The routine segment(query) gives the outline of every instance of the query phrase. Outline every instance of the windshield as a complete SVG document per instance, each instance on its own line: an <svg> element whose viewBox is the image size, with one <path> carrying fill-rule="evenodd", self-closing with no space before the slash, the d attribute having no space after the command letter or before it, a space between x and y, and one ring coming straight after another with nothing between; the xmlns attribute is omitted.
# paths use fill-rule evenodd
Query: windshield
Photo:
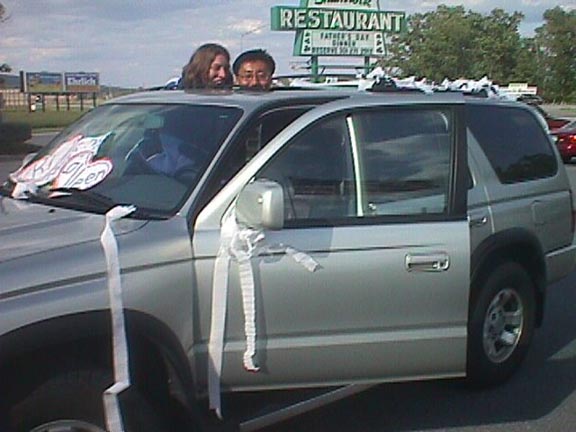
<svg viewBox="0 0 576 432"><path fill-rule="evenodd" d="M223 107L184 105L118 105L101 106L85 116L61 134L29 162L12 175L5 189L14 197L45 202L54 205L102 213L119 204L130 204L136 206L140 214L146 217L167 217L175 213L195 186L220 146L241 116L240 109Z"/></svg>

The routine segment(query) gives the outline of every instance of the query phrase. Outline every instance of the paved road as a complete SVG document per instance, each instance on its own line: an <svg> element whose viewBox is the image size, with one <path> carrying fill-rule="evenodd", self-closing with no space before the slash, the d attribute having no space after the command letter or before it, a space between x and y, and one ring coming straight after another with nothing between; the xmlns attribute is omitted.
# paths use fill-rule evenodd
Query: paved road
<svg viewBox="0 0 576 432"><path fill-rule="evenodd" d="M49 141L56 136L58 132L43 132L41 133L34 133L33 137L27 142L34 144L41 146L47 145Z"/></svg>

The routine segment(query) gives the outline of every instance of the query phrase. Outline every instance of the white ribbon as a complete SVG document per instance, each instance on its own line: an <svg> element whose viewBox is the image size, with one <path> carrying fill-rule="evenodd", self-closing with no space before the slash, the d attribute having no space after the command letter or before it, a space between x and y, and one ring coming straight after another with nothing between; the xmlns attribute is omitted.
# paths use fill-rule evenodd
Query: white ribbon
<svg viewBox="0 0 576 432"><path fill-rule="evenodd" d="M18 174L34 157L36 153L31 153L24 157L20 166L15 172L9 174L9 179L15 183L15 186L12 192L11 197L18 200L24 200L29 198L28 193L36 194L38 188L38 184L31 182L23 182L18 180Z"/></svg>
<svg viewBox="0 0 576 432"><path fill-rule="evenodd" d="M419 80L414 76L403 78L389 76L381 67L377 67L364 78L360 78L358 88L362 90L370 89L376 83L384 79L391 81L399 88L409 88L418 89L426 93L432 93L435 91L444 91L448 90L455 91L460 91L479 92L485 90L487 98L510 99L512 98L504 92L500 90L499 86L495 84L485 76L479 80L465 79L458 79L454 81L446 79L440 84L429 82L425 77Z"/></svg>
<svg viewBox="0 0 576 432"><path fill-rule="evenodd" d="M229 253L237 260L239 268L239 276L242 296L245 326L246 349L243 358L243 364L246 370L256 372L260 369L254 364L256 333L255 288L254 277L251 259L255 254L259 242L264 239L264 235L262 231L246 228L236 230L229 248Z"/></svg>
<svg viewBox="0 0 576 432"><path fill-rule="evenodd" d="M237 228L232 214L224 217L220 233L221 237L219 250L214 265L210 339L208 347L208 380L209 402L211 408L214 409L218 417L222 418L221 412L220 389L220 380L223 358L223 351L225 327L227 305L228 287L228 276L231 257L229 251L229 247L236 232Z"/></svg>
<svg viewBox="0 0 576 432"><path fill-rule="evenodd" d="M19 182L16 183L12 192L11 197L15 199L22 200L28 199L30 193L35 194L39 188L36 184L28 182Z"/></svg>
<svg viewBox="0 0 576 432"><path fill-rule="evenodd" d="M29 198L28 193L36 193L38 188L37 184L33 182L22 182L18 180L17 175L21 170L33 157L33 155L27 155L23 160L21 165L19 169L15 172L9 174L9 179L15 183L15 185L11 195L12 199L23 200Z"/></svg>
<svg viewBox="0 0 576 432"><path fill-rule="evenodd" d="M104 391L103 397L106 419L107 431L112 432L123 432L124 430L118 398L119 394L130 386L130 380L127 343L124 312L123 306L118 247L115 235L112 229L113 222L130 214L137 209L133 206L116 206L106 213L106 223L101 235L101 243L103 247L107 266L108 290L112 322L113 355L115 383Z"/></svg>
<svg viewBox="0 0 576 432"><path fill-rule="evenodd" d="M319 267L318 263L310 256L293 248L282 245L276 247L259 248L265 237L263 231L245 227L241 227L236 223L233 209L224 217L221 229L220 247L214 266L211 325L208 349L208 387L210 408L215 410L218 417L222 419L220 385L222 369L227 305L229 268L231 259L235 259L238 263L244 315L244 328L246 343L246 348L243 357L243 365L247 371L258 372L259 368L254 361L256 353L256 318L254 274L251 259L265 249L269 251L280 252L284 251L298 263L302 265L309 271L313 272Z"/></svg>

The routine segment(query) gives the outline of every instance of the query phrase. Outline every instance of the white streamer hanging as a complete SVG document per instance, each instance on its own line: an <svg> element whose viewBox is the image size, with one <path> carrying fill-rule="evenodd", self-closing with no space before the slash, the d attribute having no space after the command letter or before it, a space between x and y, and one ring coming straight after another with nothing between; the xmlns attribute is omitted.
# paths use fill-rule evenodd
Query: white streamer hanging
<svg viewBox="0 0 576 432"><path fill-rule="evenodd" d="M208 347L208 387L210 408L215 410L217 416L222 419L220 385L222 369L228 290L228 282L230 263L232 258L238 262L240 283L244 315L244 328L246 343L246 348L243 357L243 365L247 371L258 372L259 368L254 361L256 353L256 325L255 284L251 258L258 255L263 249L276 252L284 251L298 263L302 265L309 271L313 272L319 267L318 263L310 256L291 247L282 245L275 247L259 248L265 237L263 231L245 227L240 227L235 220L234 210L233 209L223 218L219 251L214 266L211 325L210 335Z"/></svg>
<svg viewBox="0 0 576 432"><path fill-rule="evenodd" d="M118 397L119 394L130 386L130 380L127 343L123 302L117 241L112 228L112 223L136 211L135 206L117 206L106 212L106 222L101 235L101 243L104 250L107 268L108 290L112 322L113 354L115 384L104 391L103 397L106 419L107 431L112 432L124 432Z"/></svg>

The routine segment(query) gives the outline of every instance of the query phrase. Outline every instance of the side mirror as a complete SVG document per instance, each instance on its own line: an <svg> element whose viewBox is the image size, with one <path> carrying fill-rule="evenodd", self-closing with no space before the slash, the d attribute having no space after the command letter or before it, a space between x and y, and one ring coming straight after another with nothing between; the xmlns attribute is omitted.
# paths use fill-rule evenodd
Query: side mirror
<svg viewBox="0 0 576 432"><path fill-rule="evenodd" d="M273 181L265 179L260 179L246 185L239 194L236 204L235 213L238 221L252 228L264 228L274 230L278 230L283 228L284 216L284 194L281 185Z"/></svg>

